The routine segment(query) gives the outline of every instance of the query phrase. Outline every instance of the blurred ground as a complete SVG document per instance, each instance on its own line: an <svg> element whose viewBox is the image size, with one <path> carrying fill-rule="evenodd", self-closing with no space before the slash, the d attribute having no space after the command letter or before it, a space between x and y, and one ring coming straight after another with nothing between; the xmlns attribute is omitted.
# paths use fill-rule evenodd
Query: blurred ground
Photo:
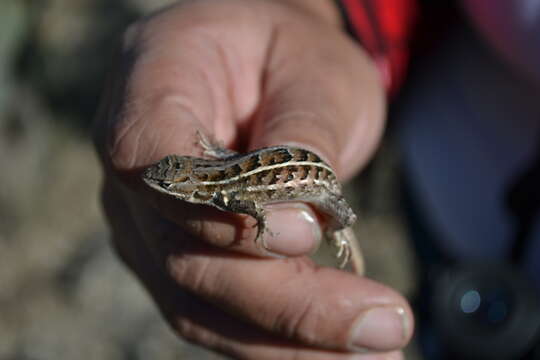
<svg viewBox="0 0 540 360"><path fill-rule="evenodd" d="M166 0L60 0L40 1L2 0L0 7L0 320L0 359L98 359L103 360L130 359L221 359L221 357L176 339L166 326L140 286L115 258L107 242L108 233L98 203L100 175L99 166L87 135L117 36L126 25L138 16L172 1ZM361 214L357 229L366 256L368 275L392 286L409 296L414 292L414 260L405 238L400 216L396 177L398 159L390 144L381 150L370 170L347 187L347 195ZM412 348L407 359L417 359Z"/></svg>

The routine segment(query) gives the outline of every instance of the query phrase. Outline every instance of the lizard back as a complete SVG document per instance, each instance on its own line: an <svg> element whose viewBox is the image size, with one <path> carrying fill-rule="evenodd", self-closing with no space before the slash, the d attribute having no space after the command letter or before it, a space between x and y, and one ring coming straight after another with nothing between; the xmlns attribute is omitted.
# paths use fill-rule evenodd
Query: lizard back
<svg viewBox="0 0 540 360"><path fill-rule="evenodd" d="M341 194L341 187L332 168L313 152L300 148L284 146L262 148L246 154L237 154L221 160L208 159L185 156L169 155L145 171L143 178L146 183L157 190L188 202L211 205L224 209L214 201L218 195L227 194L227 198L237 201L251 201L262 204L287 201L304 201L309 202L332 219L332 228L339 229L350 225L355 221L356 217Z"/></svg>

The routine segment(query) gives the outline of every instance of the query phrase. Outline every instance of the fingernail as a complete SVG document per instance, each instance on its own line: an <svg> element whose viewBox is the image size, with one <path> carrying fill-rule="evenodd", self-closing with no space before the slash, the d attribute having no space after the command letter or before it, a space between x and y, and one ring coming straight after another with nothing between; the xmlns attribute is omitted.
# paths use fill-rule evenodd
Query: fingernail
<svg viewBox="0 0 540 360"><path fill-rule="evenodd" d="M405 310L401 307L377 307L365 311L357 318L351 332L349 348L353 351L365 352L367 350L392 350L401 347L409 336L409 325L407 316Z"/></svg>
<svg viewBox="0 0 540 360"><path fill-rule="evenodd" d="M316 217L310 208L304 204L292 204L275 204L268 208L267 215L267 221L268 231L264 235L264 240L268 251L277 254L289 256L296 256L309 254L313 252L317 249L322 238L320 227Z"/></svg>

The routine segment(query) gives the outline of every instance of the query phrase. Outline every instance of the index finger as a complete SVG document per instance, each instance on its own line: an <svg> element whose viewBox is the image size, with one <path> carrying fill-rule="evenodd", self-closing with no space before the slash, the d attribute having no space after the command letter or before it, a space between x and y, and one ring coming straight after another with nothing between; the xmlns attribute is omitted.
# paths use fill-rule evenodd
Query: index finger
<svg viewBox="0 0 540 360"><path fill-rule="evenodd" d="M100 124L107 131L106 156L110 157L113 169L118 172L124 172L145 167L170 154L201 155L203 150L196 144L196 130L213 134L228 146L232 146L237 134L237 123L251 115L258 104L261 70L265 60L267 39L271 36L270 24L251 20L254 16L252 8L228 6L219 2L204 1L181 3L165 11L132 26L126 33L115 86L119 89L108 112L104 111ZM121 105L116 110L115 103Z"/></svg>
<svg viewBox="0 0 540 360"><path fill-rule="evenodd" d="M98 118L96 141L109 174L120 178L139 194L144 195L160 209L163 215L186 227L203 239L220 246L232 246L238 242L246 252L258 252L241 239L253 237L252 224L244 225L243 219L211 209L198 207L157 196L138 180L140 171L169 154L201 156L204 150L198 143L197 132L214 134L229 147L234 146L238 125L252 114L258 102L261 76L271 32L269 24L253 20L256 10L247 7L237 8L218 2L194 2L179 5L133 26L126 34L120 66L124 70L109 89L118 89ZM295 216L304 219L304 228L313 229L316 217L308 207ZM307 248L288 249L289 254L310 252L314 242L310 240ZM244 22L244 26L238 27L238 21ZM223 21L230 18L237 21Z"/></svg>

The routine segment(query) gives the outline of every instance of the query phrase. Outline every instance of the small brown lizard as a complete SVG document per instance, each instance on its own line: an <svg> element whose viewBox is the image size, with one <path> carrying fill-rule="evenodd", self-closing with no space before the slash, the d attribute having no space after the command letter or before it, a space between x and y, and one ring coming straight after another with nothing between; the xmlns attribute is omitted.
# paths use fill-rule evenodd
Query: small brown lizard
<svg viewBox="0 0 540 360"><path fill-rule="evenodd" d="M249 215L256 219L258 229L255 241L258 245L268 249L262 235L267 231L264 205L271 203L293 201L301 201L309 203L326 216L325 233L329 242L338 248L337 256L340 260L340 267L345 267L351 256L351 245L356 254L354 232L349 228L356 220L356 216L342 195L341 187L332 168L313 152L301 148L289 146L276 146L259 149L245 154L239 154L221 147L215 144L199 133L200 143L205 150L204 154L214 159L208 159L188 156L172 155L167 156L144 171L142 178L151 188L187 202L213 206L221 210ZM362 269L361 256L354 254L353 264L357 272Z"/></svg>

